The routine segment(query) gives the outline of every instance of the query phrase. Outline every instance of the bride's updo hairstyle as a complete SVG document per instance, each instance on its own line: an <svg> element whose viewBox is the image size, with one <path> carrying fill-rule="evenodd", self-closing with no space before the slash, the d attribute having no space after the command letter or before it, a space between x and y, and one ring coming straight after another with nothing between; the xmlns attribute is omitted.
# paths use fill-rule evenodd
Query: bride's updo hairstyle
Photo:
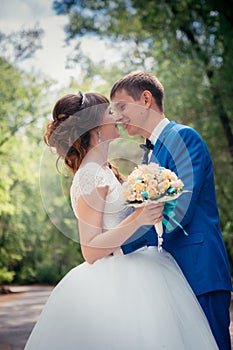
<svg viewBox="0 0 233 350"><path fill-rule="evenodd" d="M60 158L64 160L65 165L74 173L77 171L83 158L86 154L88 150L90 139L90 130L101 125L106 108L109 106L109 100L104 96L97 93L91 93L83 94L80 92L77 94L69 94L64 96L57 101L53 109L52 116L53 119L47 125L44 136L44 140L47 145L56 149L58 156L57 165Z"/></svg>

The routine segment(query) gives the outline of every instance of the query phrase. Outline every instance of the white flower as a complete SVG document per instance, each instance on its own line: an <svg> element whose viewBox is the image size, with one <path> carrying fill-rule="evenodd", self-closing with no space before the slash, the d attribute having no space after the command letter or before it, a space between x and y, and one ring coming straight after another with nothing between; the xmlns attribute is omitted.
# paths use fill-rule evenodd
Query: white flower
<svg viewBox="0 0 233 350"><path fill-rule="evenodd" d="M165 179L165 180L161 182L158 184L158 188L159 192L163 193L161 194L165 193L170 186L170 183L168 179Z"/></svg>
<svg viewBox="0 0 233 350"><path fill-rule="evenodd" d="M127 178L127 182L124 182L122 186L123 196L126 201L131 202L139 201L140 202L145 200L150 199L154 200L161 196L170 195L172 191L176 193L181 191L184 185L182 181L178 178L176 174L169 169L164 168L155 163L151 163L147 165L143 164L137 166ZM169 194L169 189L172 189L170 193Z"/></svg>
<svg viewBox="0 0 233 350"><path fill-rule="evenodd" d="M143 176L143 172L139 169L135 168L137 169L133 170L133 172L129 175L127 180L132 184L137 180L135 179L141 178Z"/></svg>

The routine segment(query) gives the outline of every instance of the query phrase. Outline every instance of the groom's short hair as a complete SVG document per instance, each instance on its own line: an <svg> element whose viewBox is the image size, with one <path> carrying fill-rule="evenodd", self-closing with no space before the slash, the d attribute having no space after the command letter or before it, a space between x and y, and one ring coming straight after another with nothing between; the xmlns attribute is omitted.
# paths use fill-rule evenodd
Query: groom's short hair
<svg viewBox="0 0 233 350"><path fill-rule="evenodd" d="M110 98L113 98L117 91L125 90L129 96L130 96L136 101L140 99L142 92L146 90L150 91L157 105L161 112L165 111L164 110L164 90L163 86L156 76L146 72L142 71L135 71L128 74L122 78L115 82L111 89L110 94Z"/></svg>

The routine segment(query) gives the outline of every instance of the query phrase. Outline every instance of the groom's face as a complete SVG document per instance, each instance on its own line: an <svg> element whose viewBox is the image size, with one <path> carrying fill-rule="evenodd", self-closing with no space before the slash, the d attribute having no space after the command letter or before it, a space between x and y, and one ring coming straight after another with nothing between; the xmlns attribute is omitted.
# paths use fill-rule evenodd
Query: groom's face
<svg viewBox="0 0 233 350"><path fill-rule="evenodd" d="M137 135L143 135L144 126L145 122L145 119L147 115L147 111L144 104L142 99L136 101L124 90L117 91L112 99L113 104L113 108L115 112L117 117L117 121L121 122L125 129L127 130L128 134L132 136Z"/></svg>

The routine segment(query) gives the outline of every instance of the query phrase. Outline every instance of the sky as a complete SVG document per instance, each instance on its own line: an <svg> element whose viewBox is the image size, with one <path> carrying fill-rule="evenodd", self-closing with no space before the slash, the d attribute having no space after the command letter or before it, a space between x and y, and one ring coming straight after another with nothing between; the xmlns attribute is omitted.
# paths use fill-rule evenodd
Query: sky
<svg viewBox="0 0 233 350"><path fill-rule="evenodd" d="M6 33L19 30L23 28L33 28L36 23L45 31L42 41L43 49L37 51L32 59L28 59L21 63L21 68L28 70L41 71L46 75L64 84L64 82L69 81L71 77L76 77L79 71L79 65L72 69L66 69L66 63L67 57L72 51L72 47L67 47L64 41L65 37L64 26L68 21L67 16L58 16L52 9L52 0L0 0L0 31ZM98 46L90 37L89 39L85 38L82 42L82 47L85 53L89 55L93 59L100 59L104 52L112 62L115 56L112 51L106 52L106 48L103 42L98 42Z"/></svg>

